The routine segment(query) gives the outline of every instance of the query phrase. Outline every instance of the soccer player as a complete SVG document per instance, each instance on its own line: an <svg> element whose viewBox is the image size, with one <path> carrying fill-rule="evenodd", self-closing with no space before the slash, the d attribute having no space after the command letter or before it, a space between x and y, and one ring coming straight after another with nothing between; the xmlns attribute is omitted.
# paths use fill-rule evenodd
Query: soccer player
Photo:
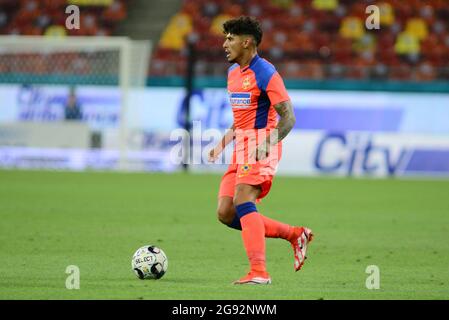
<svg viewBox="0 0 449 320"><path fill-rule="evenodd" d="M262 38L262 31L258 21L247 16L226 21L223 26L225 38L223 46L228 62L233 63L228 71L227 87L234 118L233 124L216 146L209 153L209 162L215 161L228 143L234 140L233 160L223 177L219 189L217 214L220 221L230 227L242 231L242 237L250 265L250 270L247 275L233 283L238 284L268 284L272 281L266 270L265 238L281 238L290 242L294 251L294 267L297 272L304 263L308 243L312 240L313 233L309 228L293 226L276 221L257 212L256 204L269 193L282 151L281 140L285 138L295 124L295 118L291 103L282 79L273 65L256 53Z"/></svg>

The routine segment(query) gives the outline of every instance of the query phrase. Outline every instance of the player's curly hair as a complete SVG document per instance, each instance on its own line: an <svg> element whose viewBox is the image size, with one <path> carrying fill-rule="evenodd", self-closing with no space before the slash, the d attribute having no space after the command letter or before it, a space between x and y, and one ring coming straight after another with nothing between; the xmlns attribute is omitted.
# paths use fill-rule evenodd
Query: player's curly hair
<svg viewBox="0 0 449 320"><path fill-rule="evenodd" d="M223 33L228 34L228 33L238 35L249 35L253 36L256 42L256 46L258 46L262 39L263 32L259 23L256 19L251 17L246 16L242 16L238 18L226 21L223 25Z"/></svg>

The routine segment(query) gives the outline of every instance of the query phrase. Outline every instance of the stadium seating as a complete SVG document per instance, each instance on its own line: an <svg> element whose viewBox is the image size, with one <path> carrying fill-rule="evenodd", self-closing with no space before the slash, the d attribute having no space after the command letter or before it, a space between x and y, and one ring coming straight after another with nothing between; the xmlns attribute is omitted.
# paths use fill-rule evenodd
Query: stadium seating
<svg viewBox="0 0 449 320"><path fill-rule="evenodd" d="M88 0L79 1L80 13L80 22L81 28L69 30L65 26L68 15L64 9L71 3L77 3L77 0L0 0L0 34L9 35L33 35L56 36L108 36L113 34L116 27L126 16L126 9L125 0L113 0L93 1L90 5ZM28 54L24 60L25 55L5 54L0 62L0 72L9 73L31 73L36 75L52 73L59 74L72 74L79 75L88 74L90 69L96 67L89 64L84 53L65 53L58 54ZM70 63L55 63L55 61L67 61L68 56L71 56ZM90 61L96 60L90 57Z"/></svg>
<svg viewBox="0 0 449 320"><path fill-rule="evenodd" d="M376 1L334 0L315 0L311 1L299 0L236 0L224 3L217 0L206 0L192 1L184 0L180 13L190 16L191 32L196 33L199 40L196 44L198 62L196 68L196 75L224 75L228 66L222 52L223 36L220 32L223 21L244 14L255 16L261 20L264 33L264 38L259 50L262 55L275 63L280 71L286 78L323 79L380 79L424 81L448 79L449 58L449 2L441 0L414 0L410 1L392 0ZM184 34L182 29L177 31L171 30L172 40L165 38L158 46L151 67L151 75L182 75L186 52L185 47L185 35L181 40L183 46L179 46L180 34ZM380 29L368 30L365 26L365 21L368 15L365 8L370 4L377 4L380 10ZM177 42L177 49L169 46L170 41Z"/></svg>
<svg viewBox="0 0 449 320"><path fill-rule="evenodd" d="M340 0L233 0L224 2L217 0L183 0L181 9L174 13L167 25L153 54L149 72L150 76L184 76L186 69L186 39L196 39L197 59L196 76L224 76L228 66L222 50L223 37L221 30L224 21L243 14L255 16L261 21L264 37L259 50L260 54L275 63L280 72L287 78L312 79L353 79L357 80L380 79L422 81L449 80L449 2L444 0L394 0L372 1ZM41 35L55 36L76 35L113 35L117 25L125 19L131 0L115 0L93 1L83 0L81 22L84 28L71 30L65 28L66 15L64 8L69 3L76 3L76 0L0 0L0 34ZM365 27L366 7L371 4L376 4L380 10L380 29L369 30Z"/></svg>
<svg viewBox="0 0 449 320"><path fill-rule="evenodd" d="M67 15L64 8L71 3L76 3L76 1L60 0L0 0L0 34L25 35L56 35L60 36L69 35L81 35L85 36L104 35L112 35L118 23L126 17L126 0L118 0L92 1L92 5L87 1L80 1L81 13L81 23L84 28L69 30L64 28Z"/></svg>

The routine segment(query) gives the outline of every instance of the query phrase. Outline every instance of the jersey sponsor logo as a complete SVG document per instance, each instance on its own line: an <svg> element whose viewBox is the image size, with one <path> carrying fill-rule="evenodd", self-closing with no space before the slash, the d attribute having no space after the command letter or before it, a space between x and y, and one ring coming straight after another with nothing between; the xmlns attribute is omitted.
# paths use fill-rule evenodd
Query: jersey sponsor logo
<svg viewBox="0 0 449 320"><path fill-rule="evenodd" d="M249 92L231 92L230 95L230 103L233 108L237 107L238 108L246 108L250 106L251 102L251 93Z"/></svg>

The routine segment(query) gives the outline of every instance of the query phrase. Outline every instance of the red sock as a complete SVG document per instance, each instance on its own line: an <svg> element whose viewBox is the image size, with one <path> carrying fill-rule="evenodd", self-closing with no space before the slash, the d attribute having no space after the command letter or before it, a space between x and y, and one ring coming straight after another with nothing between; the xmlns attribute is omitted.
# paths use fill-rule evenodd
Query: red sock
<svg viewBox="0 0 449 320"><path fill-rule="evenodd" d="M264 224L265 230L265 237L272 238L279 238L291 241L293 240L295 234L294 229L294 227L284 223L274 220L262 215L260 215Z"/></svg>
<svg viewBox="0 0 449 320"><path fill-rule="evenodd" d="M265 255L265 234L264 223L262 219L260 214L256 212L251 212L251 213L244 215L240 220L242 227L242 237L243 241L251 267L251 271L262 272L266 272Z"/></svg>

